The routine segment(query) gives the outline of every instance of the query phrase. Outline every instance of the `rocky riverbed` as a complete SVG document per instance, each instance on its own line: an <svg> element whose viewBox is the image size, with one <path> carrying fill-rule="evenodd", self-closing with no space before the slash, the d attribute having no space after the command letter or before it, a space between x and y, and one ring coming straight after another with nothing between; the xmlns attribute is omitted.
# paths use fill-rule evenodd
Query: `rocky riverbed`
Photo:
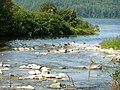
<svg viewBox="0 0 120 90"><path fill-rule="evenodd" d="M93 56L97 56L101 53L104 53L104 56L100 56L103 58L111 58L111 60L120 60L120 50L113 50L112 48L108 49L102 49L100 45L96 44L87 44L83 43L83 44L72 42L67 42L69 43L54 44L50 44L44 43L44 45L40 47L42 47L44 48L43 50L39 50L39 48L34 47L34 49L30 49L30 47L29 46L25 47L21 47L17 49L15 48L13 48L11 49L19 52L23 52L25 51L29 52L34 51L34 54L40 56L45 56L51 54L66 54L71 53L76 54L74 53L79 53L83 50L88 51L92 51L96 52L89 55ZM61 81L66 81L71 79L67 73L62 73L62 71L58 73L54 72L55 73L51 72L51 69L53 69L46 66L43 66L38 64L34 64L34 63L32 64L26 64L19 66L19 70L23 70L23 71L27 69L27 72L22 76L18 76L13 73L11 75L11 82L13 77L16 77L16 80L30 80L28 81L34 80L45 81L52 82L46 87L55 89L66 88L67 90L66 86L70 86L74 85L74 81L71 85L66 84L62 84ZM0 68L0 73L2 76L4 70L10 70L12 66L8 64L5 64L1 62L0 64L1 70ZM62 67L64 66L56 67L62 70L63 69L71 68L78 69L88 69L88 68L87 64L86 66L79 66L67 67ZM23 89L27 90L28 89L32 90L36 89L32 86L30 85L26 86L16 86L12 87L11 85L11 88L18 89ZM104 63L96 63L98 64L91 65L90 69L92 69L97 70L102 69L102 64ZM4 55L3 53L2 55ZM70 82L72 82L71 80Z"/></svg>

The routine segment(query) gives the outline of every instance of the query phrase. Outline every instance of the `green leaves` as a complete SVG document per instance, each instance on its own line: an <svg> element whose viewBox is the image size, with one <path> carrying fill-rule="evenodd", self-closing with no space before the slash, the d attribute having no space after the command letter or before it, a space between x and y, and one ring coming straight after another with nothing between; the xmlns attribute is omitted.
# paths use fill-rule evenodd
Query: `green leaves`
<svg viewBox="0 0 120 90"><path fill-rule="evenodd" d="M94 18L120 18L120 0L13 0L15 1L23 8L30 10L35 10L39 5L39 3L49 2L54 3L57 7L62 8L67 8L71 9L70 8L75 10L76 11L78 16Z"/></svg>
<svg viewBox="0 0 120 90"><path fill-rule="evenodd" d="M71 21L76 20L74 19L78 16L76 16L76 12L73 10L61 9L59 10L57 10L57 14L61 16L61 18L62 16L64 20L67 21Z"/></svg>
<svg viewBox="0 0 120 90"><path fill-rule="evenodd" d="M35 11L29 11L22 9L17 5L15 4L10 0L3 0L5 1L1 1L1 8L0 16L1 14L0 25L0 35L5 36L24 36L28 37L37 36L48 36L48 35L52 36L65 35L82 34L94 34L94 28L90 28L93 27L88 23L83 21L76 18L76 13L74 10L62 9L57 9L54 5L54 4L49 3L45 3L41 4L39 8Z"/></svg>
<svg viewBox="0 0 120 90"><path fill-rule="evenodd" d="M37 10L38 11L43 12L47 12L52 13L50 12L55 12L57 9L54 4L53 4L49 2L44 2L46 3L41 4Z"/></svg>
<svg viewBox="0 0 120 90"><path fill-rule="evenodd" d="M11 0L0 0L0 35L6 35L10 34L13 29L14 24L13 21L12 17L13 13L12 14L11 9L13 5L13 4Z"/></svg>

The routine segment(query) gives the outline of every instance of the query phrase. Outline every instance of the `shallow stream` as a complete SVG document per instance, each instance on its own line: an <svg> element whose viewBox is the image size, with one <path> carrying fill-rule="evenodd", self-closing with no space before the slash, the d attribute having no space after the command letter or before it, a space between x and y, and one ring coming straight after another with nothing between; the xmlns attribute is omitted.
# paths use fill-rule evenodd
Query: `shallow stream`
<svg viewBox="0 0 120 90"><path fill-rule="evenodd" d="M109 72L105 72L105 71L107 67L113 65L108 62L112 59L108 58L105 58L101 57L106 55L102 53L101 53L97 56L93 56L93 58L92 58L95 63L99 63L104 62L102 70L91 70L90 82L89 80L88 82L88 70L84 69L78 69L73 67L79 66L88 65L90 59L90 55L93 54L97 53L99 52L92 51L80 50L80 52L78 53L67 53L42 55L36 54L36 52L41 52L44 48L41 47L45 44L44 43L48 44L48 46L52 44L56 44L57 45L63 42L65 43L72 42L80 43L97 44L103 40L108 39L110 39L116 37L120 37L120 20L116 19L84 19L84 20L89 22L92 24L94 24L99 25L100 31L96 35L82 36L81 35L74 37L67 37L52 39L30 39L26 40L26 39L21 40L19 39L11 40L5 43L6 46L2 47L2 48L6 49L2 51L0 53L0 62L6 63L11 65L9 69L10 70L2 70L3 74L0 74L0 90L8 90L8 86L9 86L8 82L8 77L9 73L11 73L18 77L23 76L27 76L28 74L28 70L24 69L24 70L19 68L19 66L23 65L32 64L38 64L51 68L50 74L51 73L67 73L73 80L76 88L79 88L85 90L107 90L109 89L109 85L108 85L111 79L109 75L110 75L110 73L114 72L114 69L113 68L109 68ZM48 81L32 80L12 80L12 86L32 85L37 90L53 90L49 88L49 84L51 84L52 83ZM20 47L22 47L25 43L31 47L36 47L36 50L28 51L19 51L11 50L11 48ZM59 81L63 84L68 84L68 87L72 87L71 84L72 82L69 81L68 78L65 80L64 80ZM58 67L65 67L65 69L61 69ZM63 90L63 88L59 89L56 90Z"/></svg>

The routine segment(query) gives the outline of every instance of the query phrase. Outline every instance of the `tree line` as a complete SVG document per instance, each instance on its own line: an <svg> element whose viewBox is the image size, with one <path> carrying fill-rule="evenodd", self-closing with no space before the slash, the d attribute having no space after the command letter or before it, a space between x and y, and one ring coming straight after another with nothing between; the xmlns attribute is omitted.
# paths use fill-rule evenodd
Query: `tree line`
<svg viewBox="0 0 120 90"><path fill-rule="evenodd" d="M13 0L17 3L23 8L30 10L35 10L39 5L39 3L50 2L54 4L60 8L63 8L61 7L72 9L76 11L77 12L77 16L81 16L87 18L120 18L120 0Z"/></svg>
<svg viewBox="0 0 120 90"><path fill-rule="evenodd" d="M83 21L82 18L80 19L77 18L76 13L74 10L66 9L61 9L57 8L54 4L47 2L43 3L37 8L33 11L29 11L21 8L11 0L0 0L0 36L36 36L46 36L51 35L49 36L65 35L69 35L86 34L94 34L95 32L96 26L94 26L88 23Z"/></svg>

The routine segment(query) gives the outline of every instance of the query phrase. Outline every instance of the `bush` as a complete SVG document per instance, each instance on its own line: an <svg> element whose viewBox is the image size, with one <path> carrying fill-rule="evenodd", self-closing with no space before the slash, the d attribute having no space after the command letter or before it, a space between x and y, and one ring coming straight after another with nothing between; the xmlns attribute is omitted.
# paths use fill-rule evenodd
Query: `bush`
<svg viewBox="0 0 120 90"><path fill-rule="evenodd" d="M90 34L94 34L95 32L94 27L90 24L81 20L76 18L76 13L74 10L62 9L57 9L53 4L49 3L45 3L41 4L39 8L37 10L33 11L27 11L23 9L22 9L17 5L12 2L12 0L5 0L1 2L0 1L2 9L1 7L1 13L0 15L3 15L1 20L0 23L1 28L0 29L0 35L3 36L28 36L26 37L33 36L49 36L47 35L53 36L64 35L68 35L81 34L81 35L85 34L89 35ZM4 8L5 6L6 8L6 9ZM6 10L7 8L7 12ZM2 4L3 3L5 4Z"/></svg>
<svg viewBox="0 0 120 90"><path fill-rule="evenodd" d="M100 43L101 47L104 48L108 48L106 49L111 48L112 48L116 50L120 50L120 38L118 37L113 39L107 40L105 40Z"/></svg>

